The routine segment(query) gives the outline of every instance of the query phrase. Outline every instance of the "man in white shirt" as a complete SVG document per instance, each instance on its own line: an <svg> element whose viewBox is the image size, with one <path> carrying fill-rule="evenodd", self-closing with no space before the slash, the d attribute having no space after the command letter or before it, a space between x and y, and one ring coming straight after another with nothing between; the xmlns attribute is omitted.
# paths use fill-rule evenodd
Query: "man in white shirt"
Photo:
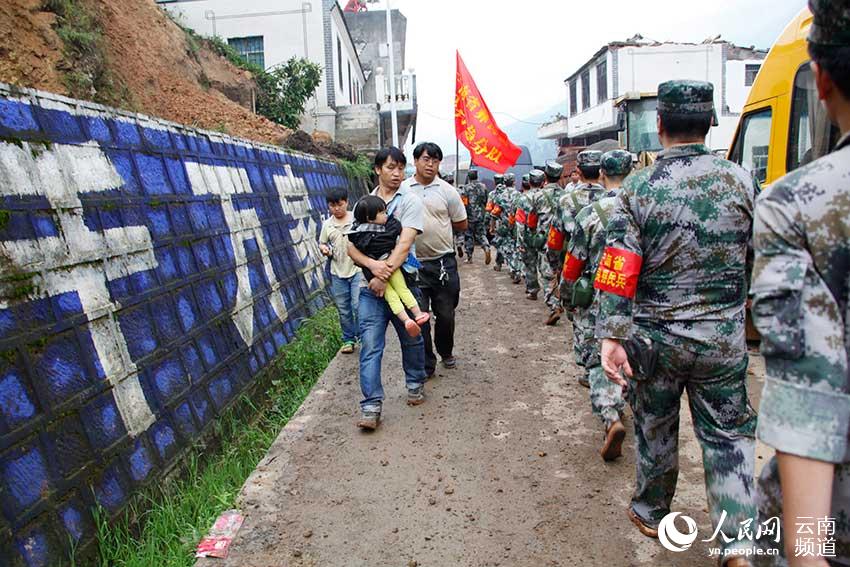
<svg viewBox="0 0 850 567"><path fill-rule="evenodd" d="M438 172L443 155L439 146L427 141L416 146L413 153L416 172L414 176L405 180L402 186L421 199L424 206L424 221L423 232L416 237L416 255L422 266L419 271L422 298L420 307L424 311L432 311L435 319L432 346L431 323L422 327L425 347L425 366L426 376L431 377L436 369L437 358L434 352L435 346L445 368L453 368L457 365L453 352L454 345L455 311L459 301L460 287L454 244L453 231L465 231L467 227L466 210L457 190L439 177Z"/></svg>

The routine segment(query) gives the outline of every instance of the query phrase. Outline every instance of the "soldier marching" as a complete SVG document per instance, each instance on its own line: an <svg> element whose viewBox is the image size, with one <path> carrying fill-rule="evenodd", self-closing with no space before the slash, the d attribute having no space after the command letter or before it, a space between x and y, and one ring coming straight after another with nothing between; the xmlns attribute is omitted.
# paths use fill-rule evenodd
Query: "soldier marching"
<svg viewBox="0 0 850 567"><path fill-rule="evenodd" d="M716 120L714 84L674 79L658 86L658 134L664 148L652 165L633 172L633 155L625 150L580 152L573 171L554 161L523 176L521 191L514 190L512 173L499 180L487 207L497 251L496 271L507 265L514 283L525 281L526 298L536 300L542 289L550 313L546 324L554 324L564 309L572 324L576 363L584 369L579 380L590 388L588 404L603 426L599 455L607 462L620 457L626 432L622 420L627 404L633 414L637 463L634 494L625 512L642 534L658 538L659 522L669 514L676 489L680 397L685 391L703 456L707 502L712 525L721 532L719 565L850 565L850 328L847 319L850 299L850 7L845 0L809 0L814 19L808 41L819 96L841 136L834 152L786 176L761 194L752 174L709 151L704 138ZM835 561L818 558L803 563L794 553L794 521L799 517L838 518L834 528ZM768 370L759 417L748 403L745 322L748 293ZM737 537L739 526L781 516L786 536L778 555L753 554L753 540ZM756 425L760 439L778 450L756 481L754 461Z"/></svg>

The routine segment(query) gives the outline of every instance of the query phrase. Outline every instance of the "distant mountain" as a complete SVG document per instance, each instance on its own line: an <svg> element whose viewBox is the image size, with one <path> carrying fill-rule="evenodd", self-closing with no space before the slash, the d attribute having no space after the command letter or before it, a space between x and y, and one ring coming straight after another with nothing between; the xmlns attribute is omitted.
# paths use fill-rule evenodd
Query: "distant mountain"
<svg viewBox="0 0 850 567"><path fill-rule="evenodd" d="M523 120L499 125L514 144L527 146L532 156L534 165L543 164L546 160L554 159L557 155L556 140L541 140L537 138L537 130L540 124L548 121L559 112L564 112L565 103L560 103L545 111L522 119Z"/></svg>

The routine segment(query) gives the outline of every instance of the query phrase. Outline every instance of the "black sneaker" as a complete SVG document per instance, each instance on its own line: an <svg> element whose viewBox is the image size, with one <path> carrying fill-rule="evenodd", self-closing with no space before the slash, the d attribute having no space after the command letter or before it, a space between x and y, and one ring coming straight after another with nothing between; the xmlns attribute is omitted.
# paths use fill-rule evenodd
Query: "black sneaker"
<svg viewBox="0 0 850 567"><path fill-rule="evenodd" d="M450 356L442 359L442 364L445 368L449 369L453 369L456 367L457 363L456 357L452 356Z"/></svg>
<svg viewBox="0 0 850 567"><path fill-rule="evenodd" d="M424 386L420 386L413 389L408 389L407 394L407 405L412 406L416 406L421 404L425 402Z"/></svg>

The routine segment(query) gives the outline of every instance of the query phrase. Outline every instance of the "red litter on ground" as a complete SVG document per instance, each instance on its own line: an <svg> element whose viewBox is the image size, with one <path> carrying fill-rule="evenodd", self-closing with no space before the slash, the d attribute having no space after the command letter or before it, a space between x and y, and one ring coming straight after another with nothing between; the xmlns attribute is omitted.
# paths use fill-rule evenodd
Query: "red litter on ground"
<svg viewBox="0 0 850 567"><path fill-rule="evenodd" d="M220 558L226 558L231 544L242 524L245 518L236 510L229 510L224 512L219 516L208 534L199 543L196 552L195 558L209 557Z"/></svg>

